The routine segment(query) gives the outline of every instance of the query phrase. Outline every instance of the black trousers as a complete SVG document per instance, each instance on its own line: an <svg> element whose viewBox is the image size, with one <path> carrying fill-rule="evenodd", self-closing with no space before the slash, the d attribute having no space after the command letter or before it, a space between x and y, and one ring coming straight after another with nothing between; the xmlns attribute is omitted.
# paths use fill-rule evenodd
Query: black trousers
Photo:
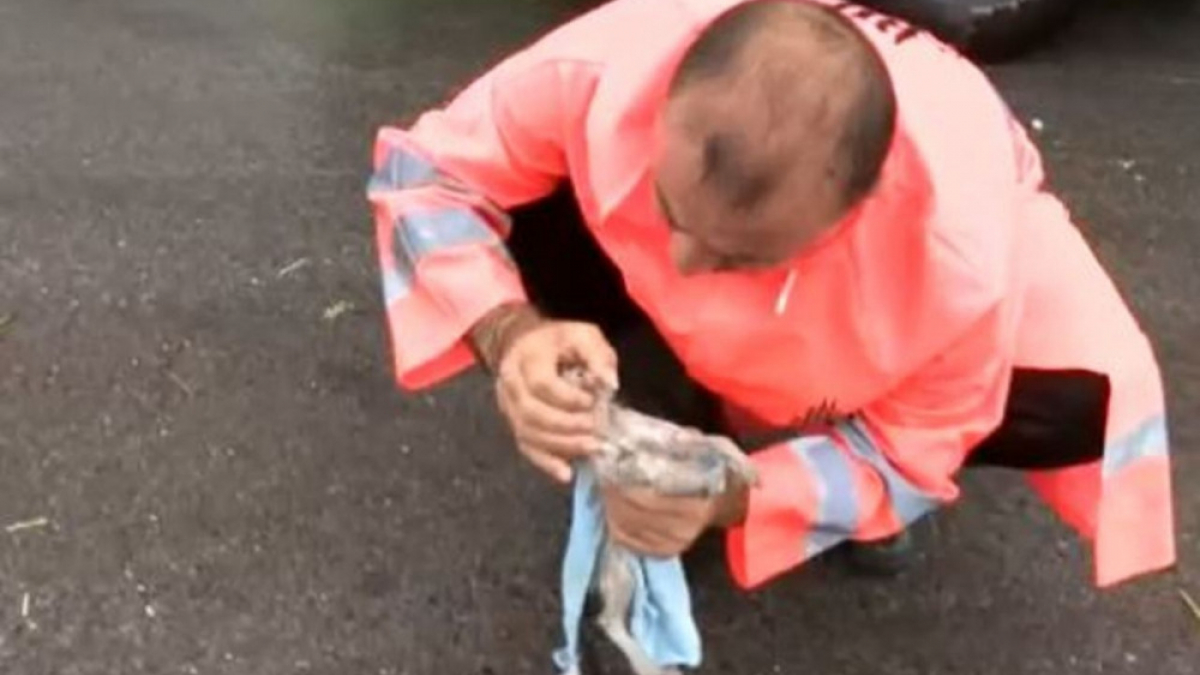
<svg viewBox="0 0 1200 675"><path fill-rule="evenodd" d="M623 401L644 412L715 433L727 432L721 427L718 398L688 376L681 362L625 290L620 272L599 247L583 221L569 186L564 186L550 196L512 210L513 228L508 244L531 300L545 313L556 318L596 323L617 351ZM1103 374L1079 370L1048 370L1016 369L1002 423L968 458L967 466L993 466L1029 470L1050 469L1094 461L1102 456L1110 389L1108 378ZM771 442L771 436L745 449Z"/></svg>

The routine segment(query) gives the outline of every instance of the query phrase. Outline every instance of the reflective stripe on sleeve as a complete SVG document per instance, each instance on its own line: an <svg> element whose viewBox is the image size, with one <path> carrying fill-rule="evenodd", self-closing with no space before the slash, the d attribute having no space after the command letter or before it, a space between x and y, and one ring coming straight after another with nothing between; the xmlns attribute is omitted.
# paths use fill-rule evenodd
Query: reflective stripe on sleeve
<svg viewBox="0 0 1200 675"><path fill-rule="evenodd" d="M887 498L892 510L902 526L906 527L939 507L939 501L921 490L903 476L888 460L876 445L860 420L852 420L837 427L853 452L877 471L883 480L888 492Z"/></svg>

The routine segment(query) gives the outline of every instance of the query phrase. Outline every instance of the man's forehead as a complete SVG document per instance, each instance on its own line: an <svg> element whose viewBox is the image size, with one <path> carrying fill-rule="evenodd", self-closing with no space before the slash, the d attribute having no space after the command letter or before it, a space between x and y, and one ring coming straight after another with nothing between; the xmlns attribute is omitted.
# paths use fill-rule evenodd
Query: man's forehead
<svg viewBox="0 0 1200 675"><path fill-rule="evenodd" d="M781 249L793 246L803 228L798 221L800 211L792 211L789 218L789 209L776 207L741 211L728 208L697 184L688 185L677 195L664 188L655 181L655 196L664 216L672 228L698 240L715 252L736 257L769 257Z"/></svg>

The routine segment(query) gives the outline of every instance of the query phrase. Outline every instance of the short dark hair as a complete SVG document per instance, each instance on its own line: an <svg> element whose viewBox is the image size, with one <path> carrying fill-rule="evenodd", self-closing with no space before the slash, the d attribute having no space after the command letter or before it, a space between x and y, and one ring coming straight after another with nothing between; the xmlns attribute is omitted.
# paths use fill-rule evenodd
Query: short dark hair
<svg viewBox="0 0 1200 675"><path fill-rule="evenodd" d="M838 57L851 59L859 77L852 83L841 132L834 148L836 167L830 171L842 175L842 202L849 208L871 191L878 181L893 138L896 115L895 96L887 69L869 41L850 20L836 10L793 0L749 0L730 9L710 23L688 48L670 84L672 94L692 84L734 74L745 49L759 31L789 20L804 28ZM779 183L785 166L752 161L745 147L749 140L738 134L713 130L703 141L703 179L725 195L732 207L747 211L763 201Z"/></svg>

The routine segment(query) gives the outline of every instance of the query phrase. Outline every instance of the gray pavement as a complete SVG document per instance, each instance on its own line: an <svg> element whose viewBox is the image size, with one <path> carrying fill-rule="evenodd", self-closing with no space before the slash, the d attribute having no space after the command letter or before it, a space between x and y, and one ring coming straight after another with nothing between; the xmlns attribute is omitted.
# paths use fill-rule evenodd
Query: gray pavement
<svg viewBox="0 0 1200 675"><path fill-rule="evenodd" d="M0 342L0 526L33 520L28 529L0 533L0 673L7 675L521 674L550 672L547 654L557 637L555 581L565 519L563 497L515 460L481 379L470 375L424 396L404 397L390 383L370 225L362 191L372 134L379 124L411 115L582 3L563 0L96 0L0 0L0 314L17 313ZM919 568L893 584L853 581L830 565L816 565L750 597L736 594L718 563L699 564L693 578L711 672L930 675L1194 674L1200 670L1200 626L1180 601L1180 588L1200 599L1200 459L1200 302L1200 68L1200 13L1188 4L1100 3L1053 47L994 73L1025 119L1037 118L1053 178L1141 315L1163 358L1175 425L1181 569L1107 594L1089 588L1084 551L1009 475L971 475L966 501L922 530L927 546Z"/></svg>

